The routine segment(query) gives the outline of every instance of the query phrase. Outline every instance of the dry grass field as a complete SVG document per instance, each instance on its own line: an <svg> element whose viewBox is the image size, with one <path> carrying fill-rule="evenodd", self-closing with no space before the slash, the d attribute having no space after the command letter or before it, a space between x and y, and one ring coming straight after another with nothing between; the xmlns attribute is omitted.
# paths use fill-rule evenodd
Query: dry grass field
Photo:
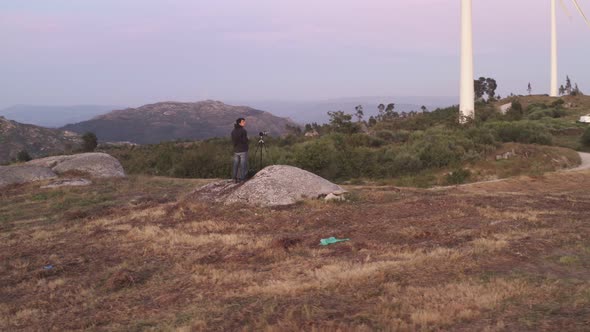
<svg viewBox="0 0 590 332"><path fill-rule="evenodd" d="M39 189L39 184L12 187L0 192L0 331L30 330L171 331L220 330L293 331L447 330L470 331L588 331L590 321L590 170L510 179L504 181L425 190L378 186L350 186L350 201L343 203L306 202L290 207L274 209L208 205L195 200L187 193L206 181L140 177L123 180L101 180L86 188ZM348 242L319 247L319 239L332 236L351 238Z"/></svg>

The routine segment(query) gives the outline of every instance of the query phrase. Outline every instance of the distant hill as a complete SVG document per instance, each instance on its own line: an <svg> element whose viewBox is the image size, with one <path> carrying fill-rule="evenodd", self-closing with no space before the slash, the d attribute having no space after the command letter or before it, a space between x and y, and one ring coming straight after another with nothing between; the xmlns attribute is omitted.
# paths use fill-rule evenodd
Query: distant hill
<svg viewBox="0 0 590 332"><path fill-rule="evenodd" d="M127 141L142 144L156 143L180 139L196 140L217 137L228 137L237 118L244 117L247 121L247 129L251 136L260 131L269 131L274 137L286 133L285 127L287 124L296 125L291 119L277 117L270 113L243 106L231 106L218 101L207 100L193 103L171 102L162 102L135 108L113 111L90 120L64 126L63 129L81 133L90 131L95 133L101 142L110 141Z"/></svg>
<svg viewBox="0 0 590 332"><path fill-rule="evenodd" d="M16 105L0 110L0 115L8 119L16 121L21 123L32 124L45 127L56 128L72 123L75 123L91 119L94 117L121 107L119 106L97 105L52 106L28 105Z"/></svg>
<svg viewBox="0 0 590 332"><path fill-rule="evenodd" d="M23 124L0 117L0 164L5 164L16 158L17 154L23 150L27 151L31 157L35 158L55 154L67 152L80 147L82 141L79 135L72 132L66 132L55 129L50 129L28 124Z"/></svg>

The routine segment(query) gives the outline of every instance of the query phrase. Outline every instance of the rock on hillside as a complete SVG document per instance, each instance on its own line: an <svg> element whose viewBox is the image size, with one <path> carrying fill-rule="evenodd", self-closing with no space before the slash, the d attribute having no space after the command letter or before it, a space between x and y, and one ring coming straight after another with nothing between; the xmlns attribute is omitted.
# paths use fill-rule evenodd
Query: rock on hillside
<svg viewBox="0 0 590 332"><path fill-rule="evenodd" d="M79 173L95 178L120 177L126 177L125 173L121 165L118 160L107 154L103 153L81 153L83 154L57 156L44 158L31 161L25 164L6 166L0 166L0 188L13 184L20 184L43 180L56 179L59 175L66 174L66 177L58 180L43 187L48 188L66 186L72 186L89 185L91 181L84 179L78 179L67 178L68 175Z"/></svg>
<svg viewBox="0 0 590 332"><path fill-rule="evenodd" d="M8 163L12 160L16 159L18 153L23 150L28 152L31 157L41 157L46 155L64 153L79 148L82 143L80 135L71 132L60 130L44 128L33 125L23 124L0 117L0 164Z"/></svg>
<svg viewBox="0 0 590 332"><path fill-rule="evenodd" d="M314 199L324 197L330 194L340 195L345 192L341 187L307 171L292 166L274 165L265 168L259 172L250 180L240 185L226 180L209 184L198 189L192 193L193 197L199 200L210 201L226 204L245 204L257 206L280 206L293 204L304 199Z"/></svg>
<svg viewBox="0 0 590 332"><path fill-rule="evenodd" d="M49 157L30 161L26 164L49 168L57 174L61 174L69 172L79 172L88 174L90 176L99 178L110 177L126 177L125 172L119 161L115 158L105 153L84 153L80 154Z"/></svg>
<svg viewBox="0 0 590 332"><path fill-rule="evenodd" d="M31 182L35 181L46 180L57 178L57 176L51 169L44 167L32 165L19 165L15 166L0 166L0 188L8 185L15 184L19 184Z"/></svg>
<svg viewBox="0 0 590 332"><path fill-rule="evenodd" d="M289 119L275 116L270 113L243 106L230 106L218 101L209 100L194 103L166 102L151 104L140 107L114 111L91 120L65 126L64 129L80 133L89 131L95 133L100 141L127 141L142 144L148 144L181 139L197 140L215 137L228 137L236 118L246 117L248 130L251 136L263 130L270 131L272 135L280 135L284 133L286 124L297 125Z"/></svg>

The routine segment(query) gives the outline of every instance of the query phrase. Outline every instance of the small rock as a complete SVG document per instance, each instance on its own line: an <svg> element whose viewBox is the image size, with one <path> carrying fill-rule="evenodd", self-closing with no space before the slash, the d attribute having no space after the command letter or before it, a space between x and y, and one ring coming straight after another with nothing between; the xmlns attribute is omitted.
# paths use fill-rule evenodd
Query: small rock
<svg viewBox="0 0 590 332"><path fill-rule="evenodd" d="M325 201L344 201L346 200L344 196L342 195L337 195L333 193L331 193L327 195L326 194Z"/></svg>
<svg viewBox="0 0 590 332"><path fill-rule="evenodd" d="M337 190L331 193L335 195L337 196L340 196L345 194L348 193L347 191L343 190Z"/></svg>

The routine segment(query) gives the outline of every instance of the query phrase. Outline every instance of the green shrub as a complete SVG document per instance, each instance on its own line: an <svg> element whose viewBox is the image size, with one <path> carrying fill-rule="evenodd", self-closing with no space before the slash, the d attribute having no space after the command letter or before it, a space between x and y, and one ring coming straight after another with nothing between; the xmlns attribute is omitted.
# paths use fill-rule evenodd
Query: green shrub
<svg viewBox="0 0 590 332"><path fill-rule="evenodd" d="M408 151L402 151L396 155L393 161L392 165L393 170L397 173L405 174L418 172L423 169L423 164L419 156L415 155Z"/></svg>
<svg viewBox="0 0 590 332"><path fill-rule="evenodd" d="M559 99L554 101L554 102L551 103L551 107L555 108L559 108L564 107L562 106L566 103L565 102L563 99L559 98Z"/></svg>
<svg viewBox="0 0 590 332"><path fill-rule="evenodd" d="M481 146L483 150L487 146L493 147L497 145L497 142L492 131L488 128L484 128L480 127L481 128L471 128L466 131L467 138L471 140L476 146Z"/></svg>
<svg viewBox="0 0 590 332"><path fill-rule="evenodd" d="M26 150L22 150L18 152L17 157L16 156L17 161L22 162L26 162L32 160L31 156L29 154Z"/></svg>
<svg viewBox="0 0 590 332"><path fill-rule="evenodd" d="M83 144L82 147L82 151L85 152L93 152L96 148L98 143L97 136L92 132L86 132L86 133L82 135Z"/></svg>
<svg viewBox="0 0 590 332"><path fill-rule="evenodd" d="M468 150L476 150L476 146L473 141L466 137L466 130L429 129L421 134L412 135L410 141L413 142L412 148L416 151L425 168L433 168L442 167L462 161Z"/></svg>
<svg viewBox="0 0 590 332"><path fill-rule="evenodd" d="M534 112L536 110L546 109L549 107L543 103L534 103L527 106L526 112L527 114L530 113Z"/></svg>
<svg viewBox="0 0 590 332"><path fill-rule="evenodd" d="M460 145L456 145L449 141L441 140L435 141L423 142L419 155L420 159L426 167L443 167L459 161L461 161L463 154L464 156L465 150Z"/></svg>
<svg viewBox="0 0 590 332"><path fill-rule="evenodd" d="M320 140L312 141L299 147L295 152L295 163L300 167L313 173L318 174L324 173L327 168L334 163L334 149L328 139L321 139Z"/></svg>
<svg viewBox="0 0 590 332"><path fill-rule="evenodd" d="M445 176L445 180L447 184L452 185L460 184L464 183L468 180L471 175L471 171L464 169L460 168L451 172Z"/></svg>
<svg viewBox="0 0 590 332"><path fill-rule="evenodd" d="M529 144L552 145L552 136L547 128L543 124L530 121L519 121L515 122L499 122L487 123L484 127L492 131L497 140L504 142L515 142Z"/></svg>
<svg viewBox="0 0 590 332"><path fill-rule="evenodd" d="M480 124L488 121L501 120L502 118L502 114L495 109L491 104L477 104L477 106L475 112L475 123Z"/></svg>
<svg viewBox="0 0 590 332"><path fill-rule="evenodd" d="M410 131L404 130L381 130L376 132L376 136L381 139L388 142L400 143L404 143L408 141L410 136Z"/></svg>
<svg viewBox="0 0 590 332"><path fill-rule="evenodd" d="M352 147L379 147L387 143L384 140L378 137L370 136L366 134L362 133L357 133L350 135L345 138L345 144Z"/></svg>
<svg viewBox="0 0 590 332"><path fill-rule="evenodd" d="M377 137L381 139L386 141L391 142L393 141L394 133L394 131L390 130L378 130L375 134Z"/></svg>
<svg viewBox="0 0 590 332"><path fill-rule="evenodd" d="M536 109L527 115L527 119L532 120L538 120L545 117L553 117L554 114L553 109Z"/></svg>
<svg viewBox="0 0 590 332"><path fill-rule="evenodd" d="M522 119L524 115L524 113L522 105L518 100L516 100L511 103L511 105L510 109L506 112L505 117L506 120L511 121L517 121Z"/></svg>
<svg viewBox="0 0 590 332"><path fill-rule="evenodd" d="M588 127L584 132L581 138L581 144L585 147L590 147L590 127Z"/></svg>

